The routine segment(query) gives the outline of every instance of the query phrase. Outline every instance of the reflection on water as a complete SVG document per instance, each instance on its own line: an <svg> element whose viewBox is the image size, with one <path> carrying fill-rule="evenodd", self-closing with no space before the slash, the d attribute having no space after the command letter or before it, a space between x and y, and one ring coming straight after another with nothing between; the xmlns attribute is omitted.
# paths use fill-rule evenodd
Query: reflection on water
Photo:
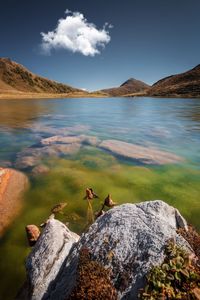
<svg viewBox="0 0 200 300"><path fill-rule="evenodd" d="M22 168L29 176L33 166L30 166L31 159L36 161L40 152L41 140L58 135L64 136L83 141L74 148L79 150L67 153L68 149L61 144L55 149L55 145L44 144L42 150L49 154L43 157L41 163L49 170L46 175L30 177L31 183L30 189L25 196L24 210L8 230L0 243L0 254L4 259L0 261L0 274L4 274L0 284L0 299L12 299L24 279L24 260L29 250L25 239L24 226L30 223L40 224L48 215L52 206L59 202L67 202L66 214L70 217L62 216L63 221L68 221L71 229L80 233L85 226L86 220L86 203L82 200L84 193L84 187L93 186L100 197L94 204L94 209L97 209L107 193L111 192L114 200L119 203L128 202L136 202L154 199L162 199L179 208L183 215L200 230L200 204L199 200L200 188L200 170L199 166L200 158L200 124L199 120L200 112L200 101L188 99L122 99L118 99L100 99L20 100L0 101L0 163ZM101 149L94 143L84 143L85 136L90 137L91 141L98 140L114 139L172 152L184 158L184 162L179 164L159 166L137 165L132 161L125 161ZM19 164L20 157L23 161L25 156L29 156L29 167L25 168L23 164ZM9 288L12 281L12 290Z"/></svg>
<svg viewBox="0 0 200 300"><path fill-rule="evenodd" d="M32 122L40 116L46 113L47 109L49 112L49 108L45 106L42 102L38 101L26 100L1 100L0 103L0 126L3 127L3 126L8 128L8 130L12 128L24 128L29 127Z"/></svg>

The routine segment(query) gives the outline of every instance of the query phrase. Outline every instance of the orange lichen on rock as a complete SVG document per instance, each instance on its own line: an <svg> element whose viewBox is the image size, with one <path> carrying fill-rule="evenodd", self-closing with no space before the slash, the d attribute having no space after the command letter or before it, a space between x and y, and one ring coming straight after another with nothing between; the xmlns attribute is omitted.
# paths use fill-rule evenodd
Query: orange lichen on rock
<svg viewBox="0 0 200 300"><path fill-rule="evenodd" d="M9 179L11 175L11 173L9 169L0 168L0 202L2 201L3 197L3 196L5 193L8 183Z"/></svg>
<svg viewBox="0 0 200 300"><path fill-rule="evenodd" d="M110 270L106 270L99 262L92 260L89 250L87 248L83 248L80 252L78 269L77 274L77 282L75 287L70 296L67 300L75 300L79 299L86 300L117 300L117 292L110 279Z"/></svg>
<svg viewBox="0 0 200 300"><path fill-rule="evenodd" d="M0 235L1 237L4 231L9 225L15 217L19 211L21 207L21 196L23 191L27 188L28 184L28 180L26 176L22 173L11 169L4 168L0 168L0 217L1 215L0 222Z"/></svg>

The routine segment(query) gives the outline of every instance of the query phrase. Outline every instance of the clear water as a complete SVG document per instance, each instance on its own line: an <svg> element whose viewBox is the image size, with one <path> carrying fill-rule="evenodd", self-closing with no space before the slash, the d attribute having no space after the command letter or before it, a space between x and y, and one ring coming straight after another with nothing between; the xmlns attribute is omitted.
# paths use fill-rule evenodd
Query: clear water
<svg viewBox="0 0 200 300"><path fill-rule="evenodd" d="M99 207L100 203L109 192L113 195L113 199L119 203L128 202L136 202L155 199L162 199L178 208L188 221L200 229L200 150L200 101L196 99L121 98L113 99L88 99L10 100L0 100L0 164L14 167L18 153L29 147L37 148L41 139L61 133L69 133L75 135L84 134L97 137L101 140L114 139L149 147L154 147L174 153L184 158L184 162L180 164L157 166L139 165L131 161L121 159L94 146L83 146L78 153L60 157L50 156L43 161L50 170L46 176L31 177L30 169L24 170L30 178L31 185L29 190L24 197L24 206L20 215L9 228L0 242L0 274L4 274L0 284L0 299L12 299L24 279L24 260L29 250L25 239L24 226L31 223L40 224L49 214L51 207L57 203L67 201L66 213L69 217L59 216L64 221L68 221L71 229L80 233L86 225L86 205L83 199L85 186L93 186L101 199L93 204L95 211ZM13 289L9 289L11 282Z"/></svg>

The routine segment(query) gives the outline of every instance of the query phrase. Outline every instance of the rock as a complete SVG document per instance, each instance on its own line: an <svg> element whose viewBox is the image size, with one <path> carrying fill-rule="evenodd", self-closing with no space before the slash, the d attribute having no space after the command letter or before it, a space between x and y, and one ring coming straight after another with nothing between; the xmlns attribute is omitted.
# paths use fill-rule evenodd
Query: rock
<svg viewBox="0 0 200 300"><path fill-rule="evenodd" d="M71 155L74 154L80 150L81 144L77 143L73 143L69 144L57 144L48 146L38 149L41 153L41 155L42 157L51 156Z"/></svg>
<svg viewBox="0 0 200 300"><path fill-rule="evenodd" d="M111 270L111 283L116 290L118 295L118 299L137 299L139 290L145 283L145 276L153 266L160 265L164 259L164 250L168 240L173 239L179 246L183 247L186 251L191 252L191 248L185 239L177 233L177 229L181 227L187 230L187 224L185 220L177 210L160 200L156 200L137 204L126 204L118 206L110 210L98 218L85 234L83 234L78 242L72 246L71 239L71 234L63 224L54 220L48 223L44 231L27 260L27 265L28 279L30 283L30 291L32 291L26 299L53 299L57 299L61 300L68 299L76 287L79 259L82 249L87 249L91 255L91 261L95 261L106 270Z"/></svg>
<svg viewBox="0 0 200 300"><path fill-rule="evenodd" d="M158 200L136 204L125 204L112 209L100 218L90 227L88 232L82 236L80 240L67 259L57 279L55 288L49 294L49 299L67 299L74 287L76 282L76 273L80 248L87 248L92 254L92 258L101 263L104 267L112 270L112 277L113 283L117 290L119 299L137 299L139 289L144 286L144 280L145 276L152 267L161 264L164 259L164 249L167 242L172 237L177 244L190 251L190 247L183 237L178 235L176 231L180 224L186 224L184 218L179 214L180 219L177 220L177 210L163 202Z"/></svg>
<svg viewBox="0 0 200 300"><path fill-rule="evenodd" d="M54 136L47 138L41 140L41 144L43 145L60 144L58 143L64 144L68 144L79 143L91 145L97 145L99 142L99 140L94 136L81 135L75 136L65 136L57 135L55 136Z"/></svg>
<svg viewBox="0 0 200 300"><path fill-rule="evenodd" d="M80 150L81 144L76 143L73 143L69 144L55 144L49 145L42 147L37 147L32 148L32 147L26 149L19 153L18 153L16 162L15 163L15 167L21 169L25 169L39 165L41 163L42 159L44 159L48 156L54 156L59 157L63 155L70 155L74 154Z"/></svg>
<svg viewBox="0 0 200 300"><path fill-rule="evenodd" d="M114 154L125 158L134 160L144 164L148 164L161 165L166 164L179 163L184 161L184 159L174 154L151 147L147 147L136 145L129 143L117 140L106 140L99 144L100 147L113 153Z"/></svg>
<svg viewBox="0 0 200 300"><path fill-rule="evenodd" d="M28 169L26 168L34 167L36 165L40 162L40 158L35 156L23 156L19 155L15 163L15 167L18 169Z"/></svg>
<svg viewBox="0 0 200 300"><path fill-rule="evenodd" d="M97 137L93 136L81 135L82 143L88 145L95 146L99 145L100 141Z"/></svg>
<svg viewBox="0 0 200 300"><path fill-rule="evenodd" d="M56 135L58 136L54 136L47 138L41 140L41 144L44 145L49 145L57 143L61 143L66 144L76 143L80 142L80 137L78 136L62 136Z"/></svg>
<svg viewBox="0 0 200 300"><path fill-rule="evenodd" d="M78 241L79 236L72 232L62 223L54 219L50 219L47 223L41 235L29 256L26 261L26 267L28 278L29 287L28 288L28 299L37 300L42 299L46 295L53 284L55 279L65 260L68 255L72 245ZM19 294L17 299L22 299Z"/></svg>
<svg viewBox="0 0 200 300"><path fill-rule="evenodd" d="M48 167L42 164L40 165L39 165L33 168L32 171L32 175L35 176L41 175L43 174L47 174L50 170Z"/></svg>
<svg viewBox="0 0 200 300"><path fill-rule="evenodd" d="M31 247L34 246L38 239L40 235L40 231L38 227L35 225L27 225L26 228L27 237L29 244Z"/></svg>
<svg viewBox="0 0 200 300"><path fill-rule="evenodd" d="M28 178L22 173L12 169L4 168L0 168L0 235L1 237L4 231L11 223L19 212L21 208L21 203L22 193L27 189L28 185Z"/></svg>

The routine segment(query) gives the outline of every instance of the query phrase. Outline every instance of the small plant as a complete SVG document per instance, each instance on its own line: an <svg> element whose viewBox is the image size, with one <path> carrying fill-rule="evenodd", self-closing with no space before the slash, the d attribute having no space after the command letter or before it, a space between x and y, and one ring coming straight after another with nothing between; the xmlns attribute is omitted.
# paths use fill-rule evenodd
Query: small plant
<svg viewBox="0 0 200 300"><path fill-rule="evenodd" d="M174 241L170 240L167 245L165 251L166 257L164 261L161 266L155 267L152 269L147 277L147 284L145 288L141 290L140 299L147 300L169 300L173 299L190 300L200 299L197 294L200 292L200 272L199 268L195 263L194 258L192 257L186 252L175 244Z"/></svg>

